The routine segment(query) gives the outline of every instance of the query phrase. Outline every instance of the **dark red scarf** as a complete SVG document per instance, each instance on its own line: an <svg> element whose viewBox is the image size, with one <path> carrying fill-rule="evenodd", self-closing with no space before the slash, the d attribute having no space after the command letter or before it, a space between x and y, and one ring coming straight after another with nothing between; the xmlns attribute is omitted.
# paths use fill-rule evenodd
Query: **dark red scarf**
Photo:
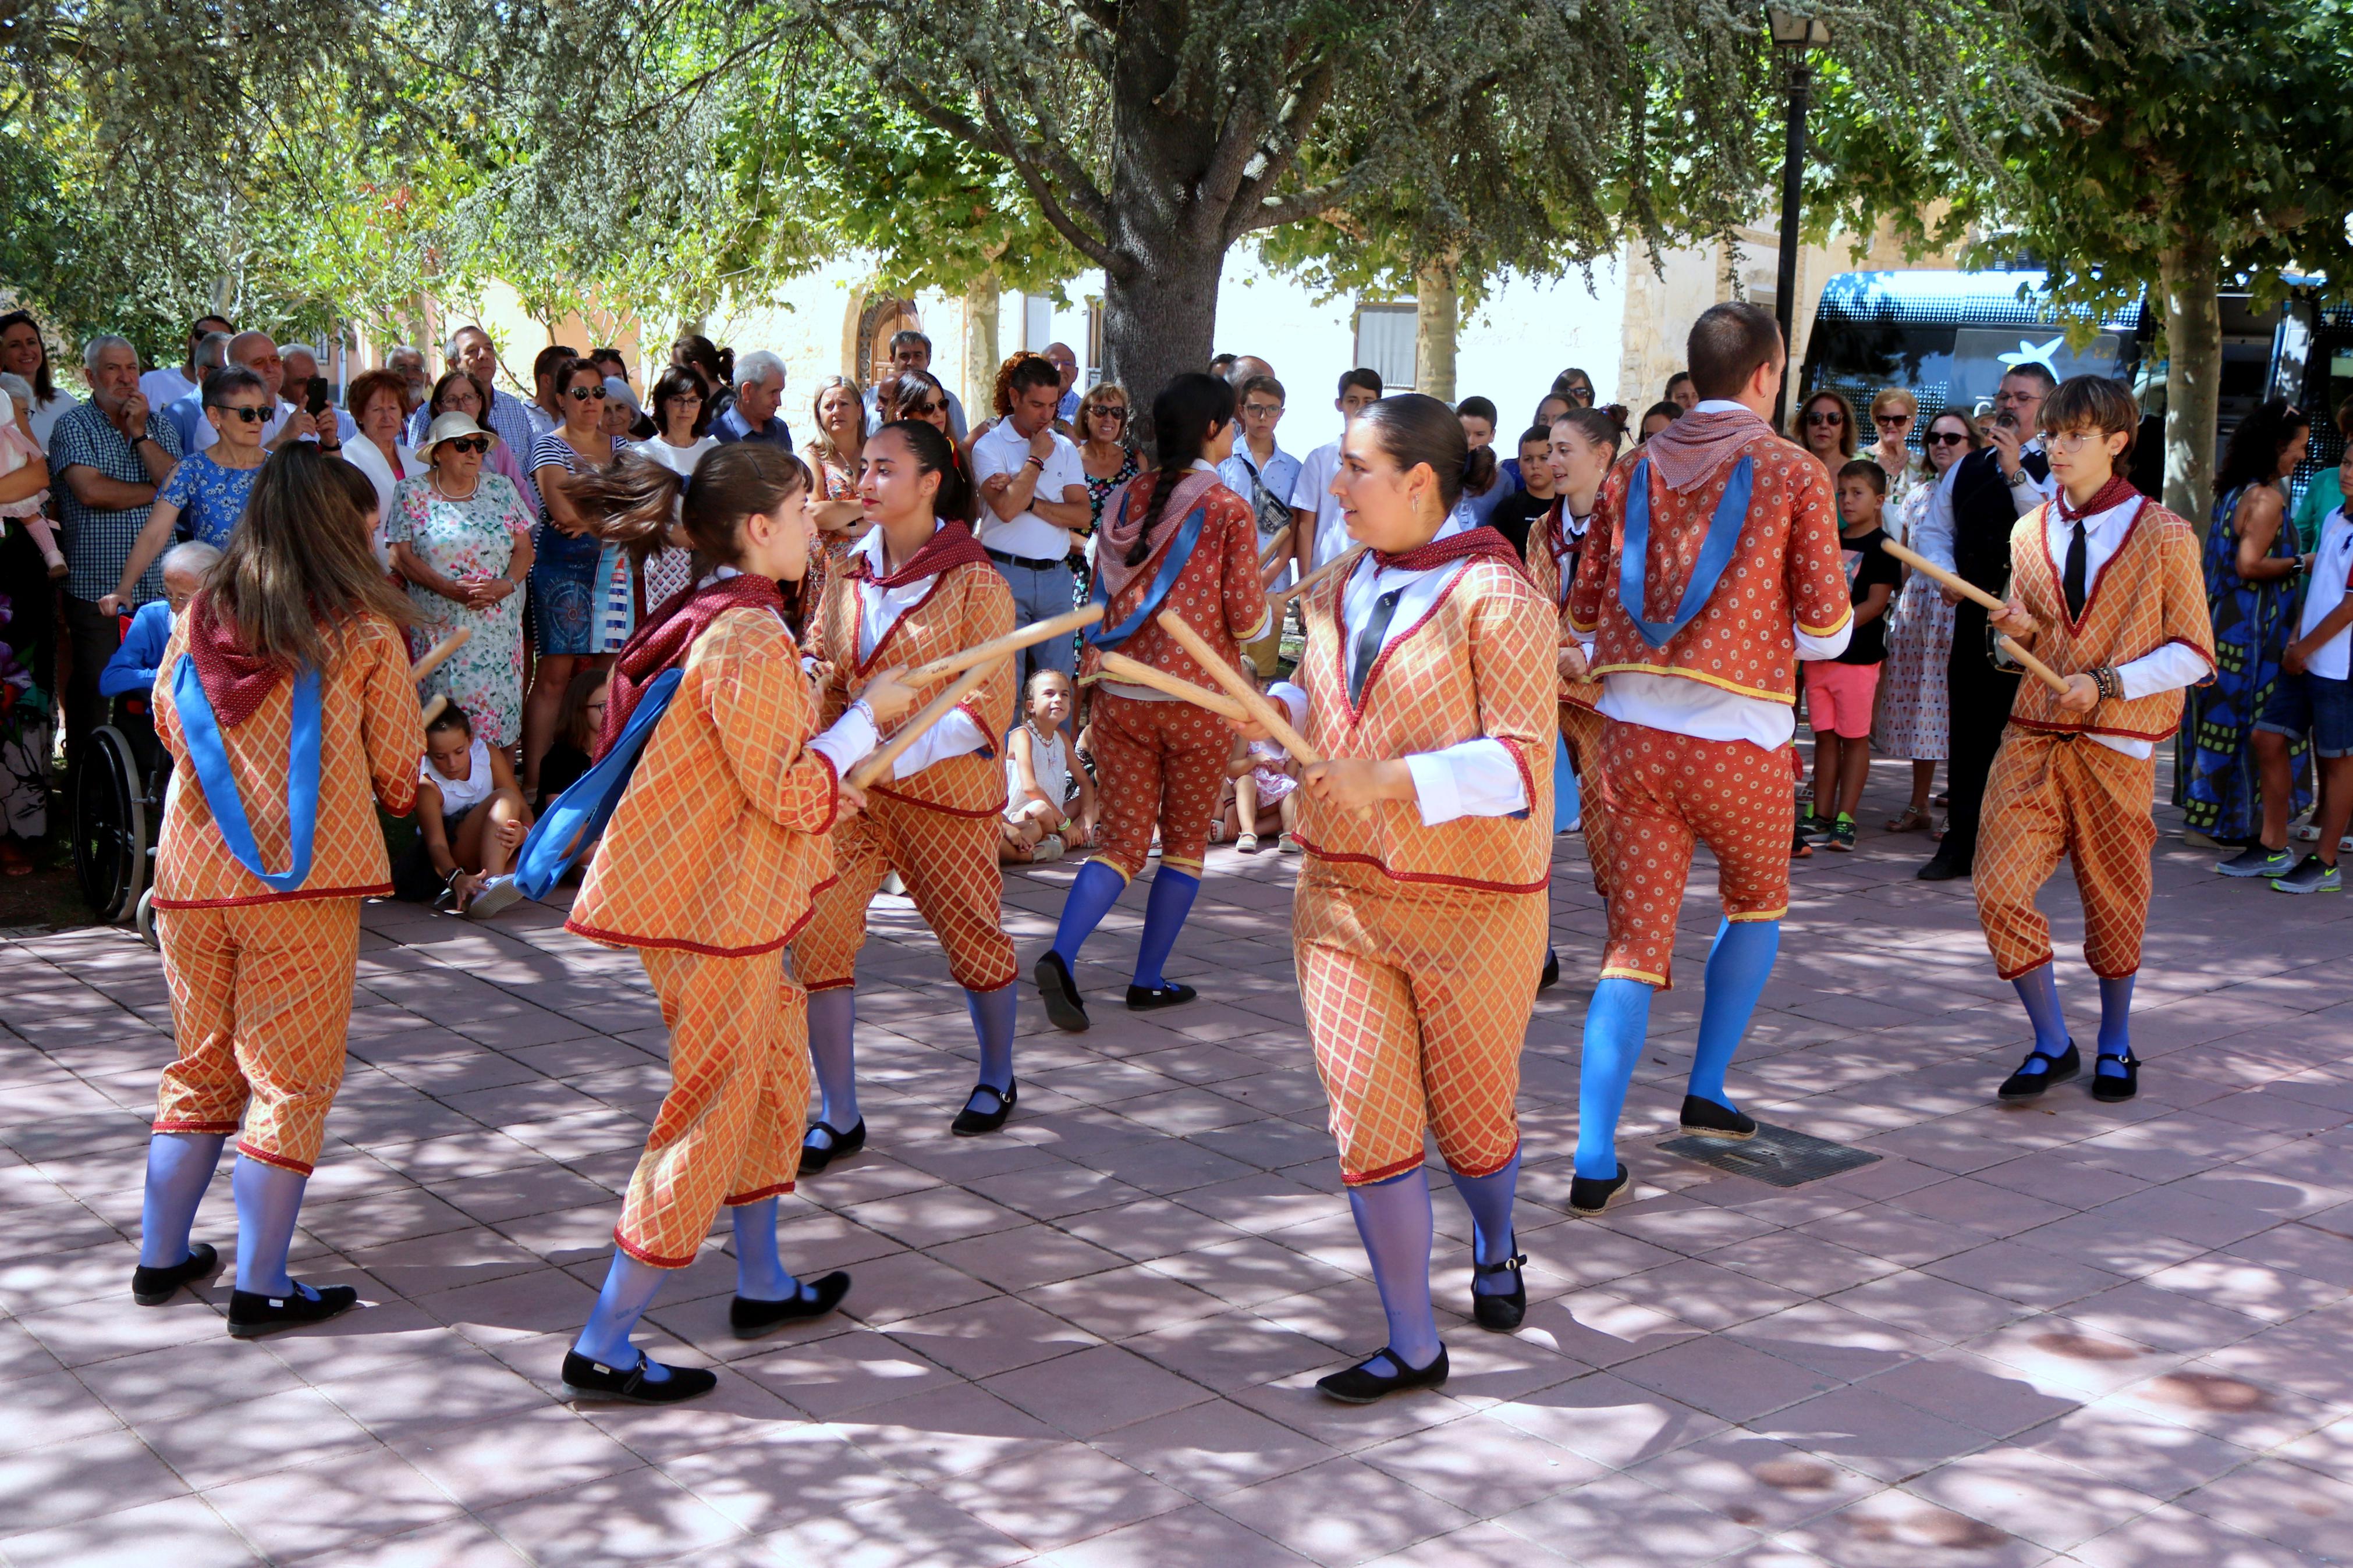
<svg viewBox="0 0 2353 1568"><path fill-rule="evenodd" d="M2098 514L2121 505L2127 500L2139 498L2141 493L2124 475L2112 473L2108 479L2084 508L2078 509L2072 507L2063 486L2054 492L2052 503L2060 519L2070 525L2080 519Z"/></svg>
<svg viewBox="0 0 2353 1568"><path fill-rule="evenodd" d="M1373 553L1378 568L1422 572L1469 558L1486 557L1507 563L1525 576L1525 564L1519 553L1501 532L1490 526L1472 526L1446 538L1435 539L1407 552L1392 554L1374 550Z"/></svg>
<svg viewBox="0 0 2353 1568"><path fill-rule="evenodd" d="M593 749L600 759L620 734L645 690L663 671L683 661L696 640L723 611L736 607L765 609L783 615L784 601L776 583L763 576L739 573L703 586L684 589L662 603L629 637L612 666L604 723Z"/></svg>
<svg viewBox="0 0 2353 1568"><path fill-rule="evenodd" d="M198 594L191 605L187 648L219 729L232 728L249 719L290 672L282 665L248 650L239 640L233 623L216 617L211 594Z"/></svg>
<svg viewBox="0 0 2353 1568"><path fill-rule="evenodd" d="M848 573L854 579L871 582L887 591L918 582L960 564L987 564L990 561L986 550L963 522L947 519L897 572L885 576L876 574L871 559L863 550L852 553Z"/></svg>

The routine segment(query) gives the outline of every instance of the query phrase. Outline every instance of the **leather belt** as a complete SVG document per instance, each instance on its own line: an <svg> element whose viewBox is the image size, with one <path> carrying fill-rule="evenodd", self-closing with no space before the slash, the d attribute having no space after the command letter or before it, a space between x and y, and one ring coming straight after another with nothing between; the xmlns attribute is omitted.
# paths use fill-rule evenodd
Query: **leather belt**
<svg viewBox="0 0 2353 1568"><path fill-rule="evenodd" d="M1017 566L1034 571L1066 569L1068 564L1066 558L1036 559L1021 557L993 549L987 549L986 552L994 561L1001 564Z"/></svg>

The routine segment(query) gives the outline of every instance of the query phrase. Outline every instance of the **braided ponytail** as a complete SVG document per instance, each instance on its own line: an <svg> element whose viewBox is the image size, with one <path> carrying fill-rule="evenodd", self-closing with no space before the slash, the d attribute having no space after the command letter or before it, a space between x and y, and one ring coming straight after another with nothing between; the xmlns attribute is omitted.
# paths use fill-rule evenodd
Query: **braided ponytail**
<svg viewBox="0 0 2353 1568"><path fill-rule="evenodd" d="M1236 394L1231 384L1222 378L1201 373L1185 373L1172 379L1153 402L1153 416L1157 468L1145 524L1129 552L1126 565L1139 567L1149 555L1152 540L1176 488L1201 458L1214 434L1233 421Z"/></svg>

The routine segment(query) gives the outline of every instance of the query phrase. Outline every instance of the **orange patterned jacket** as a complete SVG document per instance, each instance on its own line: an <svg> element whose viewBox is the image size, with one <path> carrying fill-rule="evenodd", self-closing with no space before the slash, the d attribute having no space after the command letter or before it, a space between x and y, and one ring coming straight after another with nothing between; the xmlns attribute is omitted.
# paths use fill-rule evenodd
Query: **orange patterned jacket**
<svg viewBox="0 0 2353 1568"><path fill-rule="evenodd" d="M1259 541L1255 514L1249 502L1223 484L1210 485L1200 503L1207 514L1196 546L1160 607L1175 610L1230 667L1239 663L1240 643L1266 621L1266 596L1259 571ZM1221 689L1154 619L1147 619L1116 651L1139 662L1202 687ZM1103 626L1124 622L1145 598L1177 531L1171 529L1166 541L1107 604ZM1130 482L1126 500L1130 507L1148 507L1156 476L1146 472ZM1101 679L1102 651L1089 644L1082 648L1082 679Z"/></svg>
<svg viewBox="0 0 2353 1568"><path fill-rule="evenodd" d="M1517 817L1465 816L1429 828L1412 801L1379 803L1370 819L1321 805L1302 791L1297 830L1311 856L1368 865L1400 881L1509 892L1539 890L1549 886L1556 704L1557 616L1521 573L1490 558L1463 566L1423 622L1392 637L1366 680L1361 711L1348 703L1340 606L1345 573L1319 584L1304 595L1305 647L1294 680L1309 697L1303 738L1325 757L1388 760L1440 750L1483 735L1502 742L1520 763L1530 809Z"/></svg>
<svg viewBox="0 0 2353 1568"><path fill-rule="evenodd" d="M175 625L159 667L153 704L156 731L176 764L158 842L154 888L155 908L197 908L391 894L390 869L375 805L397 816L412 810L425 742L405 637L389 621L371 615L350 623L340 635L340 649L321 679L321 779L311 869L302 888L280 894L258 879L229 854L191 763L172 689L179 662L186 657L187 615ZM246 722L221 730L224 745L264 867L275 872L292 861L287 795L294 683L282 680Z"/></svg>
<svg viewBox="0 0 2353 1568"><path fill-rule="evenodd" d="M1563 504L1556 500L1549 512L1530 529L1524 555L1530 581L1546 603L1556 607L1559 647L1566 647L1577 641L1567 620L1565 589L1559 578L1560 562L1553 548ZM1558 679L1558 700L1563 704L1591 710L1597 708L1601 693L1601 683L1590 676L1577 679ZM1577 556L1572 552L1569 558L1573 563Z"/></svg>
<svg viewBox="0 0 2353 1568"><path fill-rule="evenodd" d="M1669 619L1691 579L1714 511L1743 455L1755 460L1750 506L1733 558L1704 607L1662 647L1653 648L1638 632L1618 599L1627 488L1642 452L1639 447L1614 468L1604 484L1567 607L1566 623L1575 632L1598 637L1590 672L1597 679L1617 670L1689 678L1746 696L1795 705L1797 658L1793 627L1812 636L1831 636L1852 616L1832 487L1823 467L1796 444L1762 433L1695 489L1676 495L1654 471L1650 476L1651 523L1645 578L1645 619Z"/></svg>
<svg viewBox="0 0 2353 1568"><path fill-rule="evenodd" d="M778 951L807 923L814 892L832 876L831 830L839 797L831 763L806 746L816 731L814 710L790 633L771 611L738 607L723 612L688 651L680 685L648 743L600 846L565 928L606 945L675 949L726 958Z"/></svg>

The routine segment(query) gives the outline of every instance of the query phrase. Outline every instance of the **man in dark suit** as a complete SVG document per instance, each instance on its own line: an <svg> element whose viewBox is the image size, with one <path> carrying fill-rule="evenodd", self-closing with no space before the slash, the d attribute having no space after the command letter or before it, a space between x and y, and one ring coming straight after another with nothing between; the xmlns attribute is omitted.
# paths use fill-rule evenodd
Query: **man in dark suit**
<svg viewBox="0 0 2353 1568"><path fill-rule="evenodd" d="M1967 581L1999 596L2006 591L2010 558L2010 538L2017 519L2048 498L2048 465L2040 448L2039 422L2042 402L2056 384L2047 365L2031 363L2014 367L2001 380L1987 430L1989 446L1966 457L1953 470L1951 487L1955 571ZM1986 782L2014 700L2019 676L1994 668L1988 657L1987 612L1973 601L1957 600L1948 672L1949 724L1948 784L1951 804L1946 835L1933 858L1915 875L1922 880L1944 880L1970 876Z"/></svg>

